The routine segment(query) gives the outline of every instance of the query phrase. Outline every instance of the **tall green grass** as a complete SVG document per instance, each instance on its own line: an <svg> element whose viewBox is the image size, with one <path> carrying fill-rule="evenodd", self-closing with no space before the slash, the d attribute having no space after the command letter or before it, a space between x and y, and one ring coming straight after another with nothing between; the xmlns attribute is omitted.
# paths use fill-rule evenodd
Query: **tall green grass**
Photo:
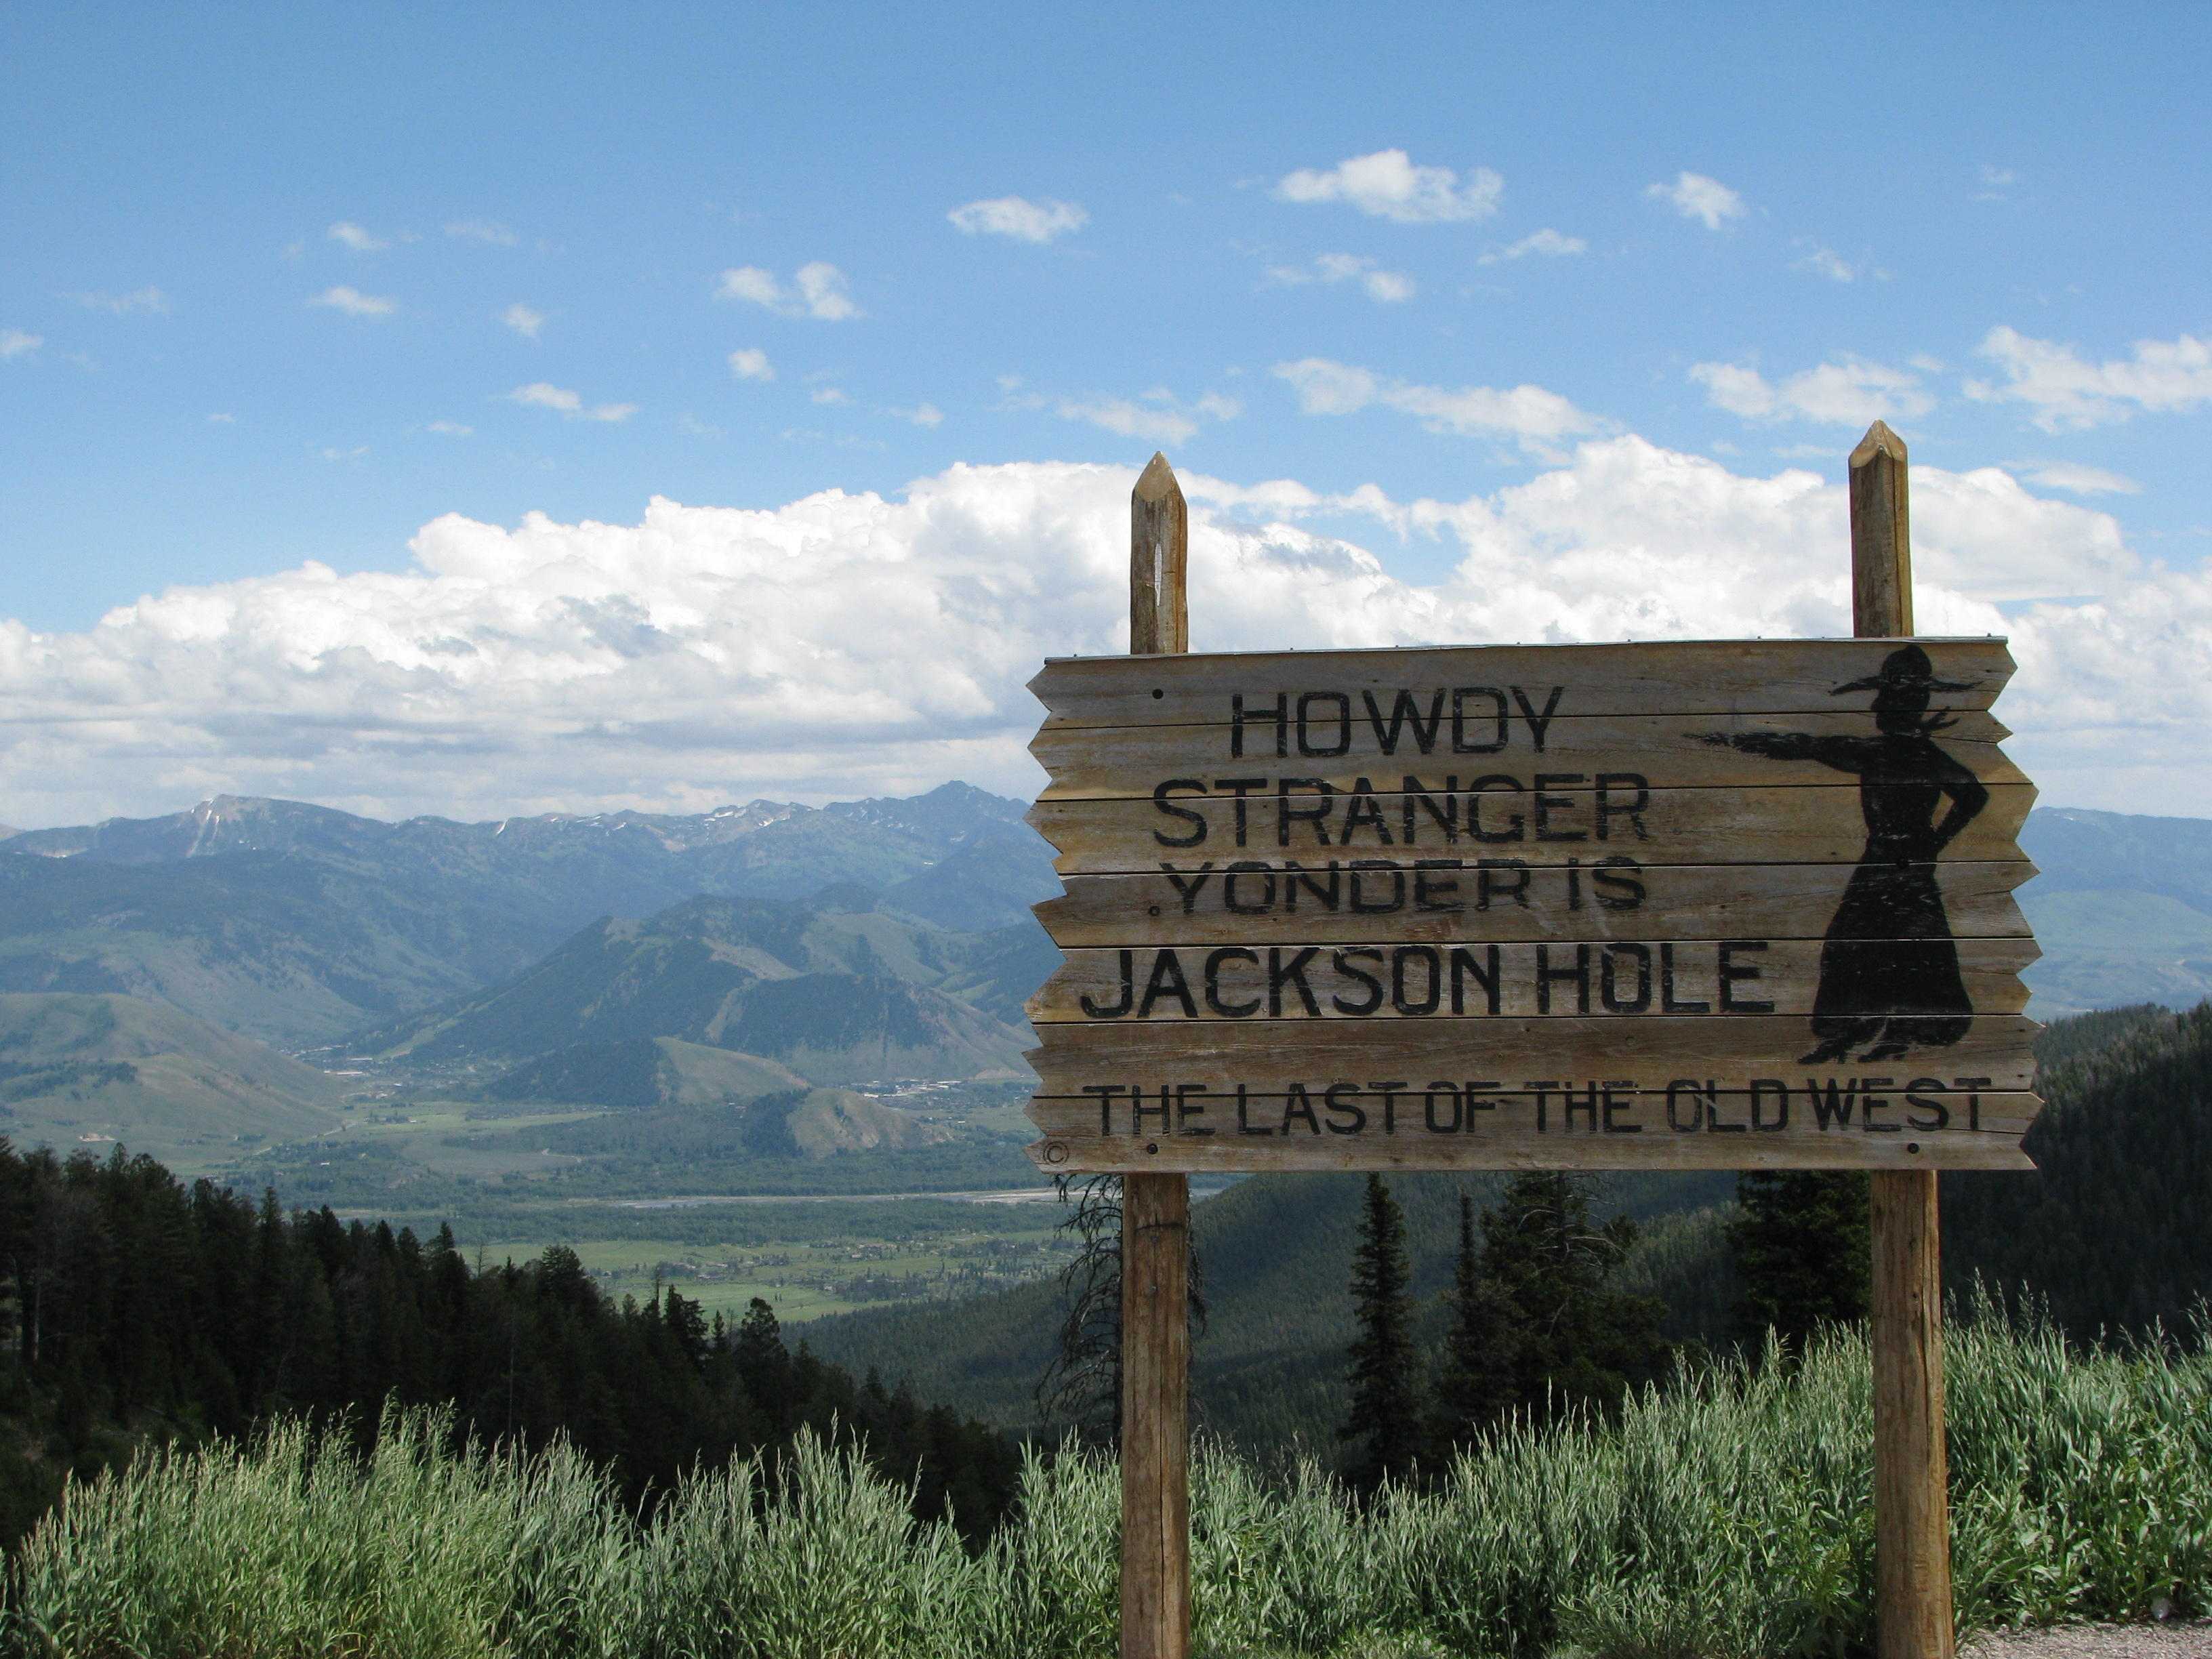
<svg viewBox="0 0 2212 1659"><path fill-rule="evenodd" d="M331 1656L822 1659L1045 1659L1114 1651L1117 1481L1109 1462L1077 1452L1030 1464L1017 1516L975 1554L946 1526L915 1523L902 1492L839 1450L807 1442L773 1473L749 1462L698 1474L641 1525L573 1452L448 1454L436 1419L397 1415L365 1462L337 1438L283 1425L251 1446L162 1455L69 1492L12 1565L6 1641L16 1653L82 1656ZM1196 1642L1202 1654L1737 1656L1850 1653L1871 1637L1870 1404L1863 1338L1845 1334L1819 1344L1796 1365L1721 1366L1632 1405L1614 1422L1504 1431L1421 1490L1392 1491L1363 1510L1311 1464L1273 1482L1215 1448L1199 1456L1193 1512ZM1948 1349L1955 1576L1961 1627L2143 1615L2158 1597L2191 1611L2212 1589L2212 1360L2164 1349L2087 1353L1986 1310L1952 1331Z"/></svg>

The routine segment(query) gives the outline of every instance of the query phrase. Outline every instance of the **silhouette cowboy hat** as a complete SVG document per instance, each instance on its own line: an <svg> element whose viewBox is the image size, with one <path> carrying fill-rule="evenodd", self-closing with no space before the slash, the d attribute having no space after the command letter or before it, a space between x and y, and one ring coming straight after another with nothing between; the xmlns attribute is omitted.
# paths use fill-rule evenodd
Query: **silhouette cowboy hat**
<svg viewBox="0 0 2212 1659"><path fill-rule="evenodd" d="M1898 649L1886 658L1878 673L1834 688L1832 696L1865 691L1918 693L1923 696L1935 691L1958 691L1972 689L1980 682L1951 682L1935 678L1929 659L1923 648L1912 644Z"/></svg>

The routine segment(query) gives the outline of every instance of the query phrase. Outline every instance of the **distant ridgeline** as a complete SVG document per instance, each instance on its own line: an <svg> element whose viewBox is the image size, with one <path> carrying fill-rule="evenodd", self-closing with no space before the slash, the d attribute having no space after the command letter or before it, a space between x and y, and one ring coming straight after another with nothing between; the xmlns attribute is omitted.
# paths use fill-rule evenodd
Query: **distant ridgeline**
<svg viewBox="0 0 2212 1659"><path fill-rule="evenodd" d="M1026 805L954 782L910 799L874 799L813 808L764 801L695 815L550 815L469 824L423 817L394 824L302 803L224 796L164 817L19 832L0 838L0 991L120 992L167 1003L222 1029L293 1048L336 1042L497 985L606 917L650 918L663 931L694 925L674 913L696 897L808 902L816 911L875 912L923 933L1006 934L1005 949L891 972L957 995L1011 1026L1040 979L1030 904L1059 894L1050 848L1022 821ZM2212 823L2049 808L2032 813L2021 842L2044 873L2021 894L2047 954L2028 976L2052 1012L2146 1000L2187 1006L2212 988ZM848 959L831 971L866 971Z"/></svg>
<svg viewBox="0 0 2212 1659"><path fill-rule="evenodd" d="M693 816L556 815L469 825L428 817L392 824L300 803L224 797L171 817L16 833L0 842L0 1127L19 1144L91 1145L107 1138L207 1168L215 1146L305 1145L346 1111L348 1057L374 1056L492 1099L679 1114L808 1086L832 1090L894 1077L985 1079L1026 1076L1024 1001L1060 962L1027 907L1060 891L1049 848L1023 822L1024 804L953 783L921 796L810 808L763 802ZM2045 872L2020 894L2046 954L2027 975L2040 1015L2132 1002L2194 1003L2212 981L2212 823L2059 810L2032 814L2022 842ZM793 1118L796 1144L877 1147L955 1173L942 1147L912 1146L832 1109ZM290 1062L261 1043L306 1054L322 1068Z"/></svg>
<svg viewBox="0 0 2212 1659"><path fill-rule="evenodd" d="M788 1443L800 1429L862 1436L880 1469L913 1491L919 1516L949 1515L971 1536L994 1523L1012 1492L1018 1458L1010 1444L981 1428L787 1346L763 1303L733 1329L670 1289L641 1304L611 1303L568 1249L551 1247L534 1261L471 1271L445 1229L430 1240L320 1212L283 1212L272 1197L259 1206L203 1182L188 1191L150 1158L23 1156L0 1147L0 1541L11 1545L57 1493L64 1473L88 1474L144 1443L245 1433L275 1413L349 1419L365 1443L385 1403L451 1405L455 1438L540 1445L563 1435L611 1473L632 1503L665 1493L694 1466Z"/></svg>
<svg viewBox="0 0 2212 1659"><path fill-rule="evenodd" d="M921 797L808 808L764 802L690 817L557 815L468 826L431 818L392 824L296 803L223 798L170 817L15 834L0 841L0 1127L21 1146L112 1140L207 1169L216 1146L300 1145L335 1127L347 1107L349 1057L372 1057L489 1099L651 1110L714 1108L791 1091L899 1078L1024 1079L1024 1000L1059 960L1026 908L1057 888L1048 848L1021 820L1024 805L954 783ZM912 1146L917 1121L841 1095L797 1112L788 1127L803 1153ZM324 1069L297 1064L259 1044L306 1053Z"/></svg>
<svg viewBox="0 0 2212 1659"><path fill-rule="evenodd" d="M425 817L393 824L302 803L223 796L170 817L15 833L0 841L0 990L122 992L167 1002L219 1027L291 1048L325 1042L503 981L599 918L651 916L698 896L822 902L852 911L878 910L923 932L1035 931L1027 906L1057 890L1049 850L1021 820L1026 805L955 782L910 799L873 799L815 808L765 801L696 815L552 815L471 824Z"/></svg>

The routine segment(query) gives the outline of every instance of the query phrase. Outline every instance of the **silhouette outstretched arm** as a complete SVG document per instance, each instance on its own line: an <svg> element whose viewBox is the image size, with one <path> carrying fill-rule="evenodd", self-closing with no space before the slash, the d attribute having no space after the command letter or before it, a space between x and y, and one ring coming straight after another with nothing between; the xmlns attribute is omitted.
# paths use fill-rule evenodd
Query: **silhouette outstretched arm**
<svg viewBox="0 0 2212 1659"><path fill-rule="evenodd" d="M1729 747L1765 758L1814 762L1846 773L1856 774L1863 770L1865 742L1858 738L1799 732L1716 732L1695 734L1695 740L1717 747Z"/></svg>

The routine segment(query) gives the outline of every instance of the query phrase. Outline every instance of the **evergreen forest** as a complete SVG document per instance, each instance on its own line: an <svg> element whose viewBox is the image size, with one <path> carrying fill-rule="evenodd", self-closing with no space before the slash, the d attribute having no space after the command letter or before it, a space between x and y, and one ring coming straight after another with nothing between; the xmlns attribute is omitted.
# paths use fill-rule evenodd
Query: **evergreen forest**
<svg viewBox="0 0 2212 1659"><path fill-rule="evenodd" d="M202 1180L188 1189L149 1157L19 1153L0 1141L0 1256L9 1276L0 1307L0 1407L9 1431L0 1447L0 1522L12 1542L52 1500L65 1474L85 1479L149 1446L187 1447L287 1417L326 1426L366 1448L386 1407L439 1407L448 1443L538 1448L562 1439L593 1463L627 1504L648 1509L690 1469L788 1445L801 1431L855 1442L896 1482L913 1481L915 1512L978 1536L996 1522L1012 1491L1018 1455L1005 1437L870 1376L861 1381L784 1340L773 1311L760 1299L733 1325L667 1287L645 1300L611 1301L562 1245L525 1264L471 1265L445 1228L427 1243L382 1223L341 1222L328 1208L286 1213L271 1192L258 1204Z"/></svg>

